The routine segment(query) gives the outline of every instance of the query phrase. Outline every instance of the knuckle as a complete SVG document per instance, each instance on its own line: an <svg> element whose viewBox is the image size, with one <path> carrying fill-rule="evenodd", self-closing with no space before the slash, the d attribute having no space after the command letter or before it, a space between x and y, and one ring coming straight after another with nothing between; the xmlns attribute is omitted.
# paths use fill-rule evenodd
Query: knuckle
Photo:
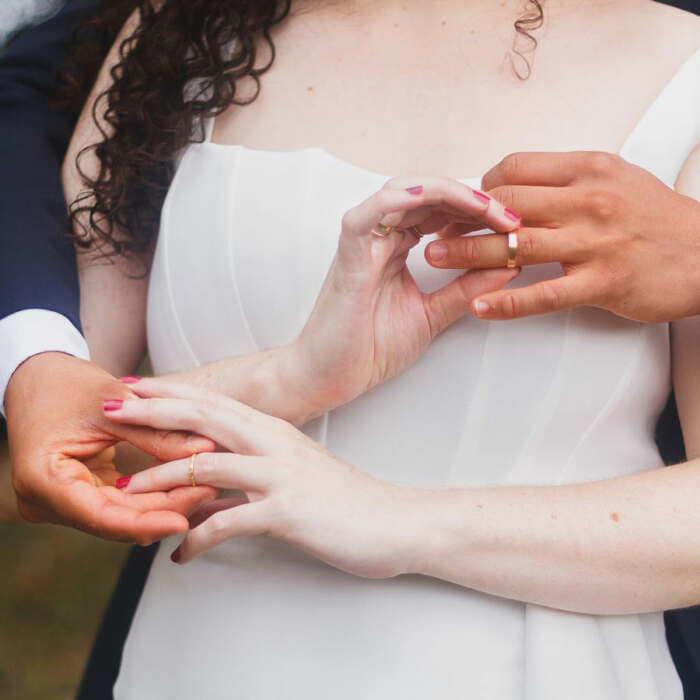
<svg viewBox="0 0 700 700"><path fill-rule="evenodd" d="M618 163L616 159L617 157L612 154L601 151L590 151L584 155L586 169L593 175L600 177L607 175L616 167Z"/></svg>
<svg viewBox="0 0 700 700"><path fill-rule="evenodd" d="M478 238L468 236L463 238L457 239L459 242L459 249L458 251L462 262L470 266L476 263L480 258L483 250L483 246L481 242Z"/></svg>
<svg viewBox="0 0 700 700"><path fill-rule="evenodd" d="M509 185L504 185L493 190L490 194L499 202L504 206L515 210L516 211L520 208L517 193L516 195L517 190L513 187Z"/></svg>
<svg viewBox="0 0 700 700"><path fill-rule="evenodd" d="M516 152L508 155L504 158L499 165L502 175L506 181L516 180L519 172L522 166L522 161L525 154L520 152Z"/></svg>
<svg viewBox="0 0 700 700"><path fill-rule="evenodd" d="M513 294L506 294L501 301L501 310L504 316L508 318L516 318L519 314L520 305L517 297Z"/></svg>
<svg viewBox="0 0 700 700"><path fill-rule="evenodd" d="M522 260L529 261L536 261L539 250L539 246L537 241L532 235L522 235L522 232L518 239L518 255Z"/></svg>
<svg viewBox="0 0 700 700"><path fill-rule="evenodd" d="M195 466L197 479L198 483L204 483L212 479L216 475L218 461L216 453L202 453L198 455Z"/></svg>
<svg viewBox="0 0 700 700"><path fill-rule="evenodd" d="M206 526L206 536L211 539L218 541L225 540L229 535L230 529L229 517L231 516L225 511L219 511L209 517L205 524Z"/></svg>
<svg viewBox="0 0 700 700"><path fill-rule="evenodd" d="M346 213L342 216L341 223L342 230L354 230L359 225L360 215L358 211L358 207L353 207L353 208L345 212Z"/></svg>
<svg viewBox="0 0 700 700"><path fill-rule="evenodd" d="M613 219L616 215L619 205L618 196L614 193L605 189L596 189L588 194L586 201L589 208L596 218L607 221Z"/></svg>
<svg viewBox="0 0 700 700"><path fill-rule="evenodd" d="M565 296L563 292L560 288L550 284L544 284L537 289L537 298L538 306L549 311L557 311L565 306Z"/></svg>

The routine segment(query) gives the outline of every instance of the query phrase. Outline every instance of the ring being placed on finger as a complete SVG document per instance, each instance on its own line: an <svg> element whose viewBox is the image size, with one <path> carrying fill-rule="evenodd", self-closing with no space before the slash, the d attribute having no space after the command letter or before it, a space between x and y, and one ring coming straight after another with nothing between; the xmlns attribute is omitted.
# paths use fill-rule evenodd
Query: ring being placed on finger
<svg viewBox="0 0 700 700"><path fill-rule="evenodd" d="M418 226L412 225L413 226L408 226L401 229L401 230L406 231L412 234L418 238L420 239L424 234L422 232L419 228Z"/></svg>
<svg viewBox="0 0 700 700"><path fill-rule="evenodd" d="M518 249L518 235L517 231L512 231L507 233L507 244L508 250L506 268L512 268L516 267L516 261Z"/></svg>
<svg viewBox="0 0 700 700"><path fill-rule="evenodd" d="M379 222L371 229L371 233L376 236L384 238L395 228L392 226L387 226Z"/></svg>
<svg viewBox="0 0 700 700"><path fill-rule="evenodd" d="M190 457L189 470L189 477L191 487L196 487L197 485L195 477L195 460L198 453L194 452Z"/></svg>

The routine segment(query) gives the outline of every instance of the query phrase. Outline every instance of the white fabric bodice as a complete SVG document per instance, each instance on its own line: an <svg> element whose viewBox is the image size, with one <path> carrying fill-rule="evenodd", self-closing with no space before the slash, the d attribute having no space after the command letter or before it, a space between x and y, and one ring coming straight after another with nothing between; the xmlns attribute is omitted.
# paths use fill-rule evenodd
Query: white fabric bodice
<svg viewBox="0 0 700 700"><path fill-rule="evenodd" d="M160 548L128 638L115 694L117 700L190 699L278 700L282 698L352 700L368 699L609 700L679 700L683 692L665 642L662 614L599 617L569 613L491 596L418 575L373 582L341 573L288 546L262 537L229 540L185 567L171 564L168 557L177 542L168 541ZM559 483L602 479L662 465L653 438L654 424L671 388L668 325L640 325L591 308L504 323L489 323L466 317L436 339L422 358L405 373L308 425L306 431L353 464L385 480L429 487ZM190 146L183 155L165 204L149 292L148 327L150 354L157 374L288 343L299 332L310 312L336 248L342 214L378 189L388 177L356 167L318 148L273 152L205 143ZM687 156L700 141L700 52L696 53L666 87L631 134L620 154L672 185ZM454 273L429 268L421 244L410 254L409 267L424 291L442 286ZM522 285L561 273L556 265L526 268L516 283Z"/></svg>

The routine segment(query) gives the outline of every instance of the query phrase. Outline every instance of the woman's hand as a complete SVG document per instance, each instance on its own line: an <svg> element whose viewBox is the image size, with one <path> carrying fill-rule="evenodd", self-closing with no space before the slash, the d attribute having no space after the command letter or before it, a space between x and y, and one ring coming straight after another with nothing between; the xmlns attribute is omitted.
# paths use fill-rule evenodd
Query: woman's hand
<svg viewBox="0 0 700 700"><path fill-rule="evenodd" d="M108 411L105 416L114 421L157 428L191 430L205 434L233 453L210 453L197 455L195 466L196 483L226 489L240 489L248 499L223 499L209 506L196 518L196 522L171 558L182 564L231 537L265 534L293 545L339 569L363 577L382 578L405 573L415 535L411 527L418 491L381 482L341 461L288 423L259 412L232 399L196 388L149 378L133 388L142 397L157 397L124 401L120 409ZM185 458L135 473L122 489L128 494L142 494L190 485L190 460Z"/></svg>
<svg viewBox="0 0 700 700"><path fill-rule="evenodd" d="M424 294L418 288L406 266L407 253L418 243L419 236L404 229L412 226L422 234L434 233L451 224L474 230L486 228L505 232L518 226L518 216L494 200L453 179L441 177L427 177L422 179L392 178L371 197L345 214L337 252L311 316L296 342L290 346L282 376L294 378L293 386L308 400L310 417L346 402L402 371L419 357L434 337L469 311L469 303L476 296L502 287L517 275L517 270L504 269L468 272L431 294ZM386 237L380 237L371 232L379 224L396 227Z"/></svg>

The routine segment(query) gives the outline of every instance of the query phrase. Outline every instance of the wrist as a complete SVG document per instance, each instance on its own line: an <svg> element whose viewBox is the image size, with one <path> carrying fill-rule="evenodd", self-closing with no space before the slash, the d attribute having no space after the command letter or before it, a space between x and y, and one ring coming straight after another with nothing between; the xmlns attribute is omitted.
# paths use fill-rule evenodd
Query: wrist
<svg viewBox="0 0 700 700"><path fill-rule="evenodd" d="M296 341L288 345L278 348L275 352L272 365L268 368L272 373L272 380L281 395L281 402L284 409L284 414L279 416L298 426L303 424L321 415L333 407L315 395L312 388L314 384L314 377Z"/></svg>
<svg viewBox="0 0 700 700"><path fill-rule="evenodd" d="M476 492L466 489L446 489L412 489L416 493L415 506L411 514L410 527L412 533L413 543L406 558L406 573L422 575L449 580L449 564L465 550L475 546L475 541L471 541L471 535L475 538L479 527L474 519L483 518L483 506L476 501Z"/></svg>
<svg viewBox="0 0 700 700"><path fill-rule="evenodd" d="M4 407L9 419L10 406L18 401L21 396L24 401L29 400L34 387L41 383L41 377L60 371L65 363L84 363L85 361L62 351L44 351L30 356L23 360L14 370L10 376L4 395Z"/></svg>

